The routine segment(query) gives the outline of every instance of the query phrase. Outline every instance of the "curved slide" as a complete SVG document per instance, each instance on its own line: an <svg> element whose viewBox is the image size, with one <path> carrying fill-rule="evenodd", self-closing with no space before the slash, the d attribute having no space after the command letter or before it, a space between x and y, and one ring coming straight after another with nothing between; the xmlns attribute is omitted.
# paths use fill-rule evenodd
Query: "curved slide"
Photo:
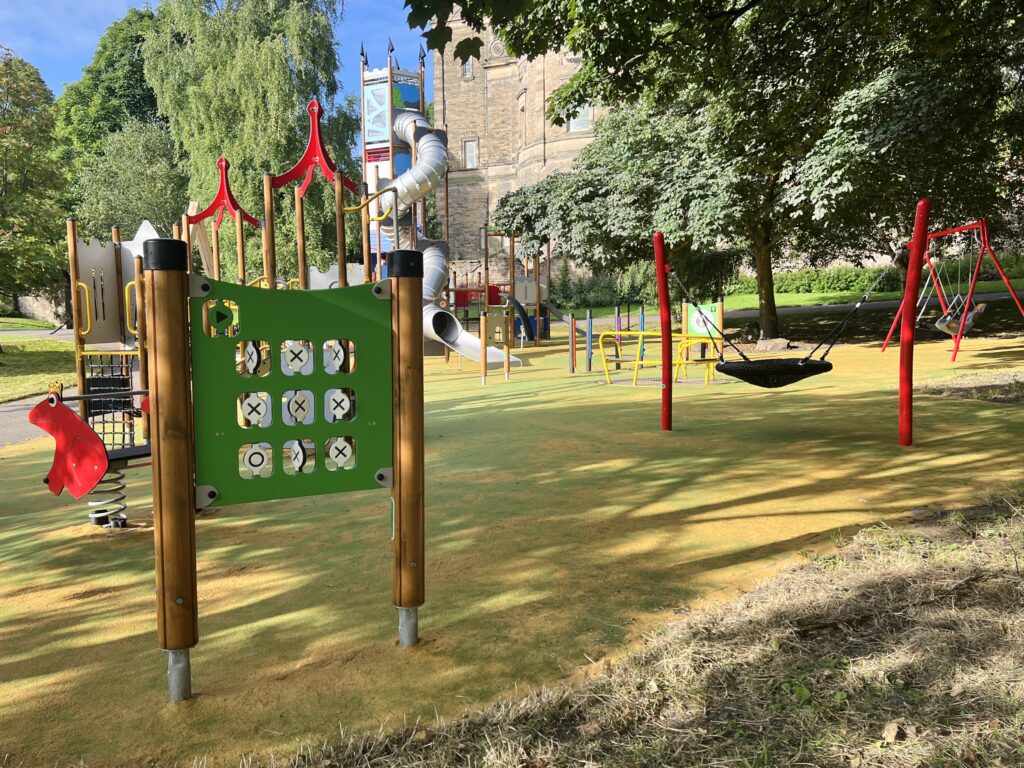
<svg viewBox="0 0 1024 768"><path fill-rule="evenodd" d="M535 341L535 336L530 317L520 302L514 298L511 294L499 293L499 296L510 302L520 320L523 331L526 336L526 340L531 342Z"/></svg>
<svg viewBox="0 0 1024 768"><path fill-rule="evenodd" d="M433 130L424 116L416 110L396 109L393 116L393 133L396 140L415 148L416 162L406 171L393 180L380 179L378 189L394 188L398 193L398 233L391 218L381 225L381 232L399 248L415 248L423 253L424 270L423 289L424 336L442 342L454 351L478 362L481 356L481 340L466 331L453 314L440 307L437 303L448 280L449 249L445 242L420 239L413 229L412 207L442 183L448 169L447 138L443 132ZM504 362L504 351L494 347L487 347L487 365L501 366ZM512 362L522 364L517 357L511 356Z"/></svg>

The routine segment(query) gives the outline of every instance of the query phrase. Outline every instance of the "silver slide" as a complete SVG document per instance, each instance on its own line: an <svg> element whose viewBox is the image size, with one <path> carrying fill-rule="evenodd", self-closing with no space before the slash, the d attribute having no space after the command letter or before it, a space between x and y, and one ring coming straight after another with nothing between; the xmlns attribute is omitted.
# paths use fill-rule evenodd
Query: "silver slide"
<svg viewBox="0 0 1024 768"><path fill-rule="evenodd" d="M413 248L422 252L424 263L423 298L424 303L423 314L424 334L427 338L442 342L454 351L477 362L481 355L481 340L464 329L453 314L441 308L437 303L448 280L448 246L445 242L420 239L412 229L412 206L443 182L448 166L447 138L443 131L434 131L422 114L415 110L396 109L393 118L393 131L395 139L416 148L416 162L406 171L393 180L380 179L378 189L393 188L398 192L398 233L390 216L381 226L381 232L399 248ZM498 348L487 347L487 365L501 366L504 362L504 352ZM522 364L518 357L512 356L512 362Z"/></svg>

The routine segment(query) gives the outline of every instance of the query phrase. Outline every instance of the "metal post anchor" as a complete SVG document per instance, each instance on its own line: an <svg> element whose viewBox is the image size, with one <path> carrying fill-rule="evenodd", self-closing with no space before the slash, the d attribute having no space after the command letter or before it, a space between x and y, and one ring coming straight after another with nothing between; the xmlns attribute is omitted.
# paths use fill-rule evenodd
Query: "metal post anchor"
<svg viewBox="0 0 1024 768"><path fill-rule="evenodd" d="M169 701L173 703L188 699L192 697L190 658L189 648L182 650L168 650L168 691Z"/></svg>
<svg viewBox="0 0 1024 768"><path fill-rule="evenodd" d="M414 607L408 608L399 607L399 646L404 648L413 646L417 644L419 639L418 634L418 608Z"/></svg>

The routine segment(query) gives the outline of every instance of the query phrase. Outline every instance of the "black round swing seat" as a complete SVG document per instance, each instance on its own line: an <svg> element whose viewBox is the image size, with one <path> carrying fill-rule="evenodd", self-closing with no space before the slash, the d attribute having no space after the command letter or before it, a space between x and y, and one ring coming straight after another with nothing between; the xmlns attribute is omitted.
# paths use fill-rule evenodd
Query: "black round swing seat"
<svg viewBox="0 0 1024 768"><path fill-rule="evenodd" d="M809 358L794 358L765 358L749 360L723 361L716 364L716 371L762 388L776 388L783 387L813 376L829 372L833 367L831 361Z"/></svg>

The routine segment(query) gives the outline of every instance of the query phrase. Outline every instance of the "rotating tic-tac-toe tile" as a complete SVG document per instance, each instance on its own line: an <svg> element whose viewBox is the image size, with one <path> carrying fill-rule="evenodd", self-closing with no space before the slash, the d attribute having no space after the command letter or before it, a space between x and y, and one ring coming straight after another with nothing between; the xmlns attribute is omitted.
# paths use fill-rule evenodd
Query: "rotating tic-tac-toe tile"
<svg viewBox="0 0 1024 768"><path fill-rule="evenodd" d="M208 318L211 329L217 333L227 333L228 329L234 324L234 313L230 307L222 301L217 301L208 307Z"/></svg>
<svg viewBox="0 0 1024 768"><path fill-rule="evenodd" d="M352 397L346 390L336 389L332 389L327 391L325 395L326 411L328 421L335 422L350 419L352 411Z"/></svg>
<svg viewBox="0 0 1024 768"><path fill-rule="evenodd" d="M268 458L265 452L261 446L257 445L248 449L242 456L242 464L254 474L252 475L258 475L266 469L268 462Z"/></svg>
<svg viewBox="0 0 1024 768"><path fill-rule="evenodd" d="M241 415L244 421L243 426L268 426L271 415L269 397L264 393L249 392L243 395L239 400Z"/></svg>
<svg viewBox="0 0 1024 768"><path fill-rule="evenodd" d="M328 440L326 447L327 469L335 469L350 466L351 462L354 457L354 447L348 437L339 437Z"/></svg>
<svg viewBox="0 0 1024 768"><path fill-rule="evenodd" d="M344 366L346 357L346 351L344 347L340 345L333 345L326 352L328 357L327 364L332 370L337 371L342 370Z"/></svg>
<svg viewBox="0 0 1024 768"><path fill-rule="evenodd" d="M300 443L294 440L294 444L291 448L291 465L294 472L299 473L301 472L306 462L306 454Z"/></svg>
<svg viewBox="0 0 1024 768"><path fill-rule="evenodd" d="M286 393L286 410L288 415L294 423L311 423L314 413L314 404L312 393L306 390L301 390L291 393Z"/></svg>
<svg viewBox="0 0 1024 768"><path fill-rule="evenodd" d="M258 370L262 360L262 356L258 344L250 341L244 342L243 363L245 370L249 375L254 375Z"/></svg>
<svg viewBox="0 0 1024 768"><path fill-rule="evenodd" d="M309 373L311 370L312 356L312 352L307 342L300 340L286 340L282 347L282 356L285 368L293 373Z"/></svg>
<svg viewBox="0 0 1024 768"><path fill-rule="evenodd" d="M344 339L331 339L324 342L323 347L323 367L325 372L329 374L346 373L351 373L354 366L354 359L352 342Z"/></svg>

